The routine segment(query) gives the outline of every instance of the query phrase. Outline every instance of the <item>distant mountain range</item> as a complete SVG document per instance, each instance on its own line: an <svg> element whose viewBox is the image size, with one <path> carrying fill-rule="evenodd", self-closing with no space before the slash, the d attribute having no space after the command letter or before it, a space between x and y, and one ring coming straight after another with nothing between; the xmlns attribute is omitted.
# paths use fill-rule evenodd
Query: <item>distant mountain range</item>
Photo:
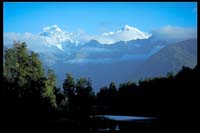
<svg viewBox="0 0 200 133"><path fill-rule="evenodd" d="M52 26L43 28L43 30L37 35L25 34L26 38L20 41L27 41L28 48L38 53L44 65L45 69L51 68L55 71L58 81L58 86L62 87L62 84L66 73L70 73L77 78L82 77L91 78L93 82L92 83L96 91L101 87L108 85L112 80L117 84L130 80L137 81L144 78L165 75L169 72L177 72L183 65L193 67L197 64L197 39L190 39L179 41L173 41L166 39L157 38L154 34L145 33L136 28L126 25L120 29L113 32L107 32L98 36L82 37L83 35L62 31L56 24ZM35 40L39 39L39 43L29 44L29 40L26 40L29 36ZM5 41L3 46L9 48L9 42ZM6 40L7 37L3 38Z"/></svg>
<svg viewBox="0 0 200 133"><path fill-rule="evenodd" d="M150 77L163 76L167 76L165 75L169 72L177 73L183 66L187 66L193 68L197 63L197 39L190 39L184 41L178 42L174 44L168 44L165 42L161 43L145 43L141 39L141 41L132 41L132 45L129 41L128 44L125 48L119 48L126 42L121 42L116 45L109 45L107 49L112 49L113 51L109 53L103 52L99 53L91 53L88 57L92 60L83 60L79 62L81 63L75 62L69 62L60 60L50 67L53 68L57 74L58 78L58 83L60 87L65 77L65 73L68 72L72 74L76 77L87 77L92 79L94 88L99 91L99 88L109 84L112 80L118 85L123 82L130 81L128 80L136 81ZM97 41L92 41L86 45L82 46L82 50L86 47L90 47L94 42L94 47L99 48L104 48L108 46L100 45ZM127 56L121 56L125 51L131 55ZM139 44L142 48L140 49L134 46L134 44ZM119 49L119 51L115 51L115 49ZM109 60L105 60L106 56ZM145 42L149 42L146 39ZM148 52L150 54L144 54ZM110 58L107 57L114 57Z"/></svg>
<svg viewBox="0 0 200 133"><path fill-rule="evenodd" d="M74 33L62 31L57 25L53 25L48 27L43 28L42 33L41 31L39 35L42 36L49 37L55 40L59 43L66 42L62 45L66 45L66 43L70 43L73 44L78 45L83 44L90 41L91 40L96 40L102 44L113 44L120 41L127 41L141 39L148 39L151 35L151 34L143 32L136 28L128 25L126 25L120 29L113 32L107 32L100 34L102 35L94 36L87 37L89 38L84 40L80 33ZM61 47L57 47L60 49L61 49Z"/></svg>

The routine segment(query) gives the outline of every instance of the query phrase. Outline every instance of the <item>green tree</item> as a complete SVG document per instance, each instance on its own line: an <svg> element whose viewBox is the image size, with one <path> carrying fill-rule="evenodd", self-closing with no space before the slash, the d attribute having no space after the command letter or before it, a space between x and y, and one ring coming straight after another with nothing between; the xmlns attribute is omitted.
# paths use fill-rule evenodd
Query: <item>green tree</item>
<svg viewBox="0 0 200 133"><path fill-rule="evenodd" d="M21 102L20 103L21 107L25 107L35 109L40 109L46 105L47 107L50 106L49 103L54 103L52 100L56 98L51 95L53 91L54 90L49 88L53 88L55 79L50 72L47 78L45 76L44 69L43 69L41 61L39 59L38 54L28 50L25 42L15 42L12 47L6 50L5 51L3 69L3 77L5 85L4 86L4 95L5 93L8 98L11 98L9 100L13 102L13 105L17 101Z"/></svg>
<svg viewBox="0 0 200 133"><path fill-rule="evenodd" d="M75 91L75 82L73 76L71 74L67 73L66 75L66 79L64 80L63 87L64 93L68 96L74 95Z"/></svg>
<svg viewBox="0 0 200 133"><path fill-rule="evenodd" d="M23 96L26 92L30 92L32 91L28 89L39 89L37 88L33 88L30 83L31 82L37 81L45 77L43 67L42 69L42 64L39 60L38 58L38 54L28 51L26 47L27 47L26 43L25 42L21 43L18 42L13 45L13 47L5 51L5 55L4 70L4 78L12 84L12 82L15 86L12 87L17 88L19 97Z"/></svg>
<svg viewBox="0 0 200 133"><path fill-rule="evenodd" d="M53 71L54 70L49 69L51 70L48 70L47 75L46 85L45 83L46 86L45 89L43 93L43 95L46 99L47 97L49 101L52 106L52 107L56 108L57 104L56 106L56 98L54 94L56 86L56 77Z"/></svg>
<svg viewBox="0 0 200 133"><path fill-rule="evenodd" d="M174 77L174 73L172 72L168 72L167 75L168 78L173 78Z"/></svg>
<svg viewBox="0 0 200 133"><path fill-rule="evenodd" d="M77 80L76 88L77 94L77 95L82 96L88 97L93 96L94 96L94 94L92 90L91 80L85 78L81 78Z"/></svg>
<svg viewBox="0 0 200 133"><path fill-rule="evenodd" d="M71 74L67 73L66 75L66 79L64 81L63 85L63 89L65 97L65 100L62 102L66 105L62 106L66 109L63 110L68 110L72 113L74 113L76 109L76 105L75 90L75 86L76 86L73 76Z"/></svg>

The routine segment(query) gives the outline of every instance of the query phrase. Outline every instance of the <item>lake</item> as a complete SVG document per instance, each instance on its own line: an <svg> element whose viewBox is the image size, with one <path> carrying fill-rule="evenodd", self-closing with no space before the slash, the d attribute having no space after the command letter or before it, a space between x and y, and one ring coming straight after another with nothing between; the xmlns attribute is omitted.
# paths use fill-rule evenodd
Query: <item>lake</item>
<svg viewBox="0 0 200 133"><path fill-rule="evenodd" d="M154 119L155 120L157 119L152 117L134 116L130 116L116 115L96 115L94 116L96 121L94 122L95 124L95 129L96 127L98 131L118 131L122 132L133 131L139 131L146 130L144 131L151 129L155 129L155 125L153 123Z"/></svg>

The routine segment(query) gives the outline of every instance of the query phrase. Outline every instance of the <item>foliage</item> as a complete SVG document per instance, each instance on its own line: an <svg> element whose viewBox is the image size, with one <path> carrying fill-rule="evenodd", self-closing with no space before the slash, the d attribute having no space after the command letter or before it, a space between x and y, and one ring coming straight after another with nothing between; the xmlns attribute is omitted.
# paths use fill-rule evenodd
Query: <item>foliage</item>
<svg viewBox="0 0 200 133"><path fill-rule="evenodd" d="M44 87L46 88L44 92L43 93L43 97L47 98L48 100L49 98L49 101L52 106L52 107L56 108L57 104L56 106L56 96L54 94L56 86L56 77L53 71L54 70L48 70L47 77L47 79L45 83L46 86Z"/></svg>
<svg viewBox="0 0 200 133"><path fill-rule="evenodd" d="M8 49L5 51L3 69L3 77L5 85L4 85L3 89L4 93L3 97L7 100L11 102L11 104L18 102L17 104L21 105L24 109L30 108L33 110L43 109L48 108L54 107L56 106L55 101L54 89L55 85L55 75L50 71L49 71L46 79L45 74L45 73L41 62L38 57L38 54L37 54L32 51L30 51L26 48L27 46L25 42L19 43L21 42L17 42L15 43L14 43L13 47Z"/></svg>
<svg viewBox="0 0 200 133"><path fill-rule="evenodd" d="M64 80L63 87L64 93L67 95L65 96L70 96L74 95L75 91L75 82L73 76L71 74L67 73L66 75L66 79Z"/></svg>

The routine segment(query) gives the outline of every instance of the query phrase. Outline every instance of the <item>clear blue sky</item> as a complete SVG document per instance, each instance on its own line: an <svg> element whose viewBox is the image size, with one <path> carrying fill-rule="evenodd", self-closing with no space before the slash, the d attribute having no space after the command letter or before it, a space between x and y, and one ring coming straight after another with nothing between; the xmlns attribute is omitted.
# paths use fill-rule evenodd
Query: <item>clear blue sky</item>
<svg viewBox="0 0 200 133"><path fill-rule="evenodd" d="M61 29L72 32L76 31L78 29L82 29L91 34L115 30L127 24L138 28L144 31L148 32L154 29L162 27L168 25L184 27L197 27L197 2L157 2L149 2L151 3L143 2L81 2L27 2L4 2L3 16L4 28L4 32L17 32L22 33L27 32L36 33L40 32L43 27L53 25L55 24L61 27Z"/></svg>

